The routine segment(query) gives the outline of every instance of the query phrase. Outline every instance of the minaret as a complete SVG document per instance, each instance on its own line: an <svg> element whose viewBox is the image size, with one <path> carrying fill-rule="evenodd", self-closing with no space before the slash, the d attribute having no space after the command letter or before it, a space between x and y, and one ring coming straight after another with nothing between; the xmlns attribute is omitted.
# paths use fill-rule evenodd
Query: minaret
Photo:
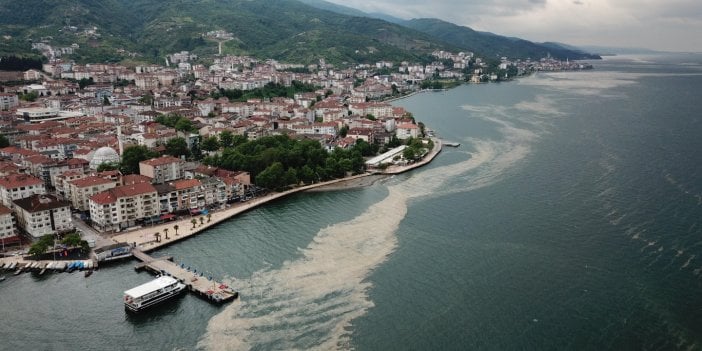
<svg viewBox="0 0 702 351"><path fill-rule="evenodd" d="M118 125L117 128L117 133L118 143L119 153L120 157L123 153L124 149L124 147L122 138L121 125Z"/></svg>

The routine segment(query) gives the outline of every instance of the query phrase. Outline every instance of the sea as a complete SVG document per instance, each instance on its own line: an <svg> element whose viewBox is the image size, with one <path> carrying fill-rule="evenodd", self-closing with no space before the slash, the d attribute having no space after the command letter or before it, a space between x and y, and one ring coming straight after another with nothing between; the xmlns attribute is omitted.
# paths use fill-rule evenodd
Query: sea
<svg viewBox="0 0 702 351"><path fill-rule="evenodd" d="M88 279L77 273L8 275L0 285L0 350L596 350L702 350L702 54L662 54L641 56L615 56L592 62L595 70L574 72L542 72L506 83L467 85L440 92L422 93L392 103L410 111L444 140L461 143L459 148L446 147L430 165L359 188L299 194L269 204L232 219L200 235L155 252L225 282L240 291L240 300L219 307L188 293L141 316L124 313L122 292L152 279L152 274L134 272L135 260L104 266Z"/></svg>

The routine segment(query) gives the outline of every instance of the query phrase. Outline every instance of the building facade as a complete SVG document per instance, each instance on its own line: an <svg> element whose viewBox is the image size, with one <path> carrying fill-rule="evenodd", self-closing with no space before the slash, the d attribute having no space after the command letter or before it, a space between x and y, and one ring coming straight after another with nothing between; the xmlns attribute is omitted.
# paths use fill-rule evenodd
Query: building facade
<svg viewBox="0 0 702 351"><path fill-rule="evenodd" d="M43 180L33 176L25 174L13 174L0 178L0 196L2 200L2 204L10 208L13 208L13 201L29 197L36 194L45 194L46 192Z"/></svg>
<svg viewBox="0 0 702 351"><path fill-rule="evenodd" d="M154 184L160 184L175 180L184 178L184 167L185 161L171 156L164 156L140 162L139 165L140 174L151 178Z"/></svg>
<svg viewBox="0 0 702 351"><path fill-rule="evenodd" d="M136 183L129 185L119 186L91 196L89 200L90 215L93 226L100 231L120 231L124 229L142 224L159 217L160 212L157 192L153 185L149 183Z"/></svg>
<svg viewBox="0 0 702 351"><path fill-rule="evenodd" d="M52 195L42 195L36 194L29 197L14 201L18 224L22 229L34 239L38 238L45 235L50 235L68 232L74 230L69 202L61 200L57 197Z"/></svg>

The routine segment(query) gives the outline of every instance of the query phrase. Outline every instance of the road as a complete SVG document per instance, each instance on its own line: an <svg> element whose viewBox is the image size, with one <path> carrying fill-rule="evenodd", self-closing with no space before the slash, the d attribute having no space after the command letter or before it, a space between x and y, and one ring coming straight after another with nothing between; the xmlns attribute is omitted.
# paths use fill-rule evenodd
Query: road
<svg viewBox="0 0 702 351"><path fill-rule="evenodd" d="M104 237L99 234L96 230L81 220L78 214L74 214L73 222L77 230L79 230L83 233L81 234L83 240L92 241L95 243L95 247L101 247L116 243L115 241L110 238Z"/></svg>

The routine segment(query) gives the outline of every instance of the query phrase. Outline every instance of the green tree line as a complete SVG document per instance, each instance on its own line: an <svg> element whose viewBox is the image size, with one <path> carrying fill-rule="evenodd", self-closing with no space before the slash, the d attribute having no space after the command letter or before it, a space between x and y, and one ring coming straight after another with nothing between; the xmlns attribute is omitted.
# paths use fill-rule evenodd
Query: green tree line
<svg viewBox="0 0 702 351"><path fill-rule="evenodd" d="M219 154L207 157L203 160L205 164L231 170L242 170L250 172L258 185L271 189L279 189L298 184L302 182L306 184L343 177L350 173L356 174L364 171L363 153L367 153L370 146L362 141L354 148L346 150L337 148L330 153L323 149L320 143L314 140L298 140L282 135L259 138L255 140L250 140L233 147L227 147Z"/></svg>
<svg viewBox="0 0 702 351"><path fill-rule="evenodd" d="M211 97L215 98L226 97L231 101L246 101L249 99L261 99L277 97L284 97L293 98L296 93L305 92L312 92L318 89L318 87L310 84L297 81L293 81L291 86L285 86L281 84L272 82L267 84L262 88L258 88L246 91L238 89L220 89L211 93Z"/></svg>

